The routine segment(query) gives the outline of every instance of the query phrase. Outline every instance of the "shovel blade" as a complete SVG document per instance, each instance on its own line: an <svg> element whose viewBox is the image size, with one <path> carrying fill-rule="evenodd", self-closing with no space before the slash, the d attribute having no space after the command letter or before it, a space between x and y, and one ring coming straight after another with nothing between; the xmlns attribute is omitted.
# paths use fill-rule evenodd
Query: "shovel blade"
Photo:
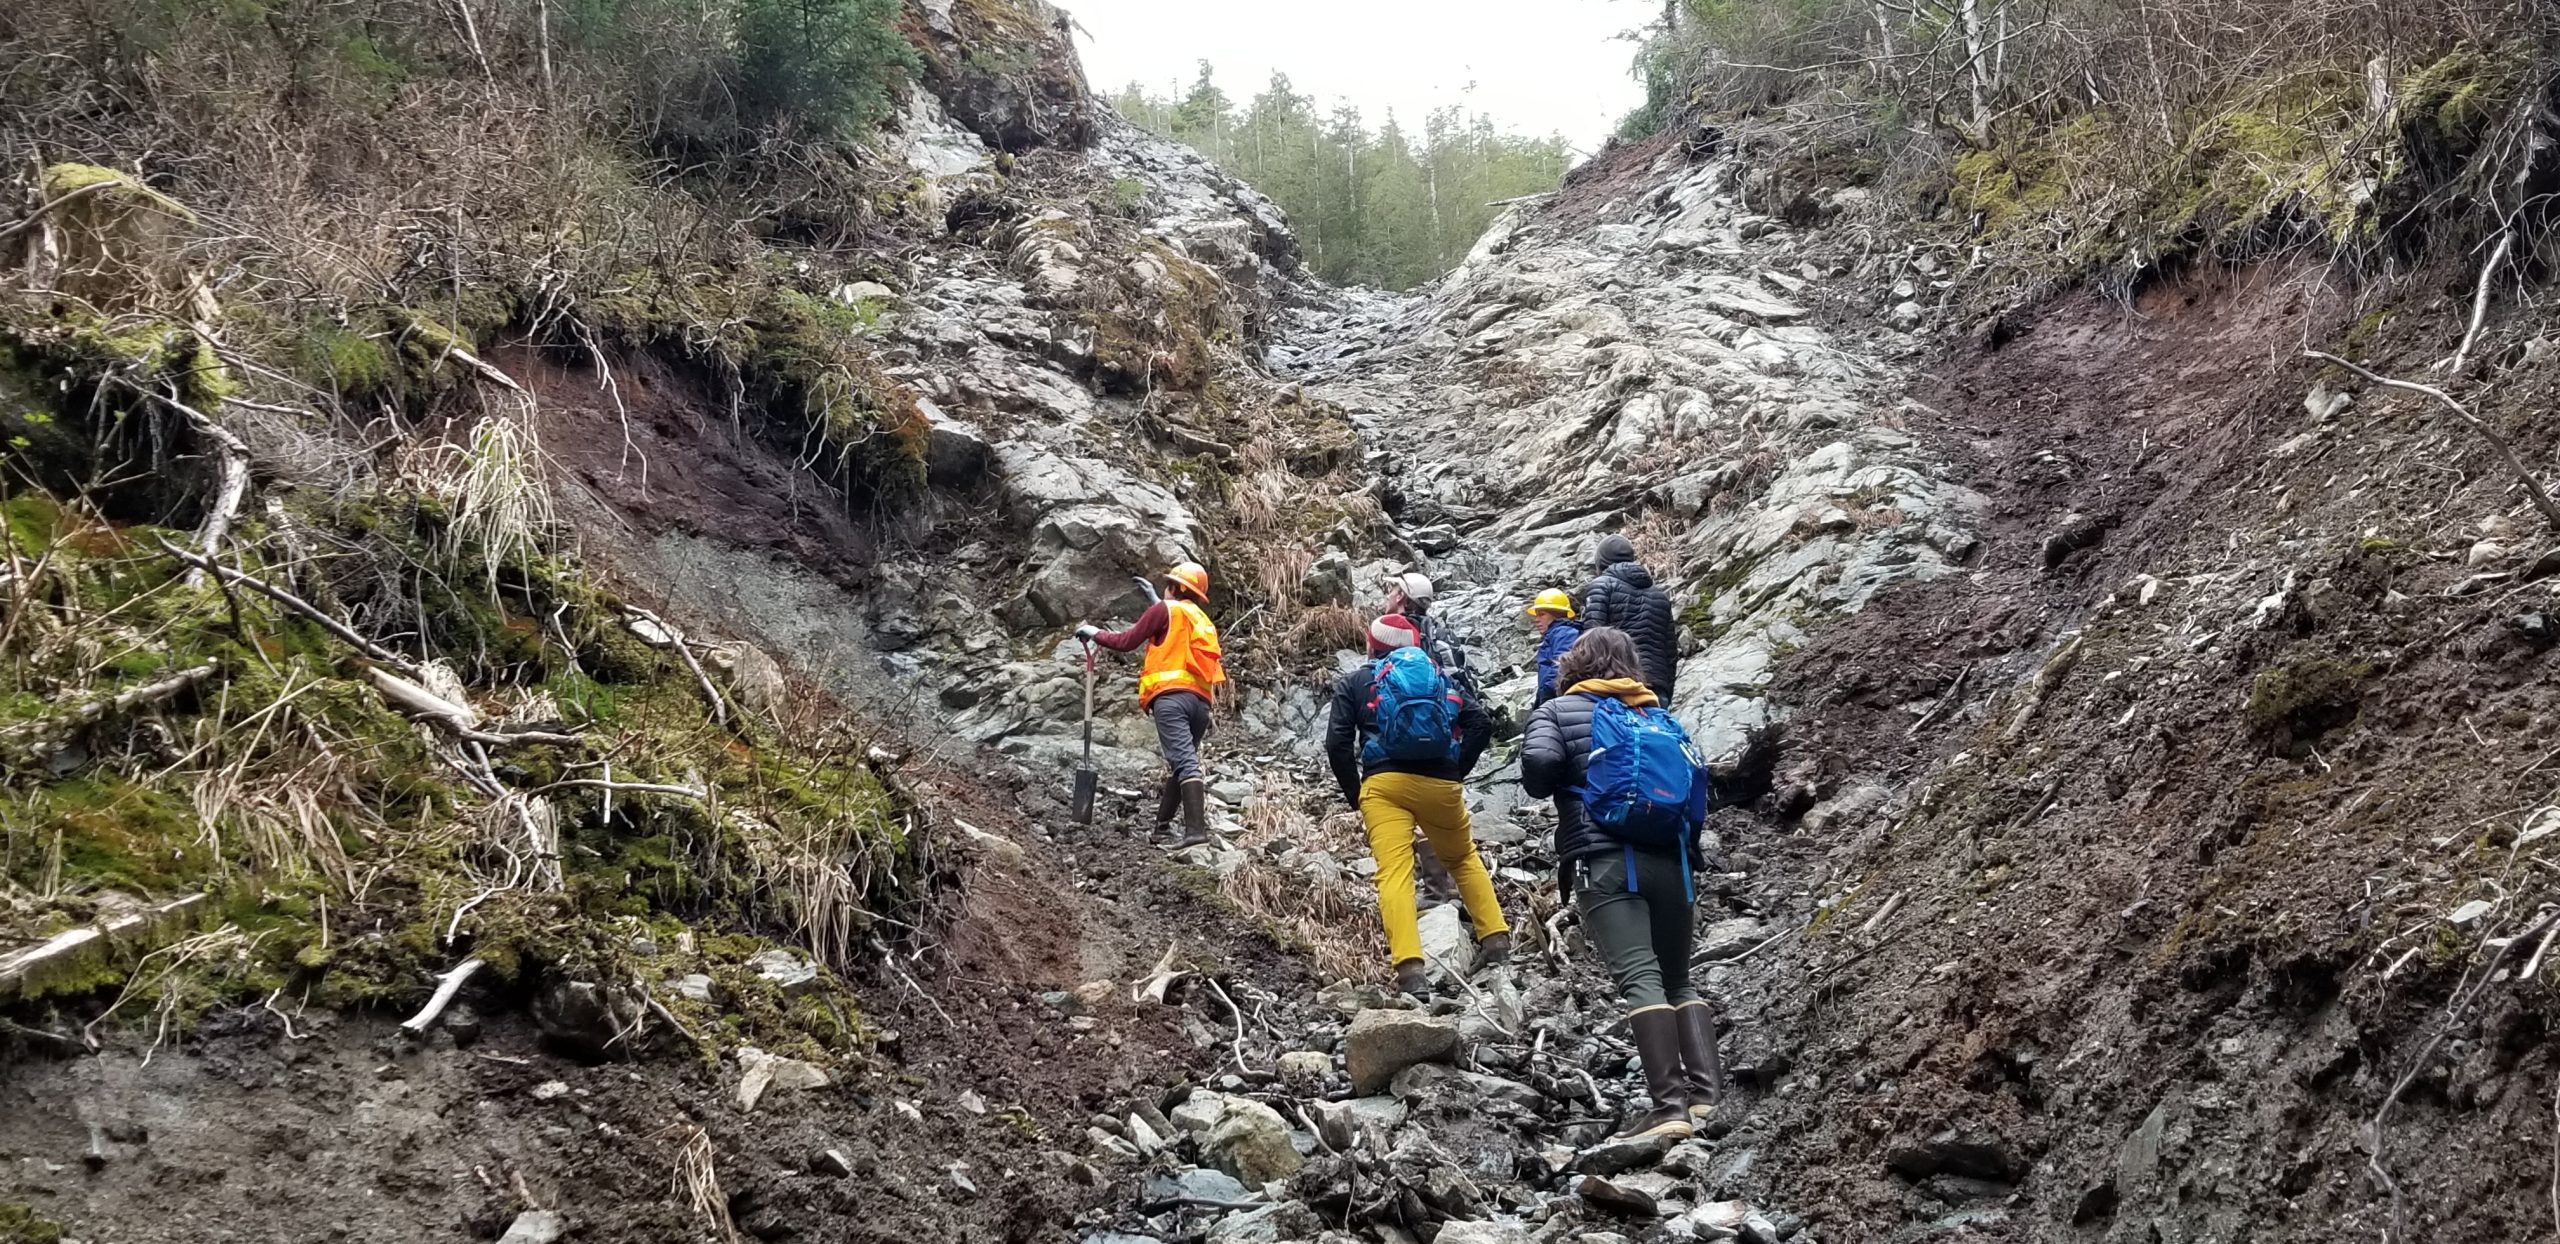
<svg viewBox="0 0 2560 1244"><path fill-rule="evenodd" d="M1090 824L1095 807L1098 784L1098 772L1091 767L1079 765L1075 771L1071 808L1074 821L1079 825Z"/></svg>

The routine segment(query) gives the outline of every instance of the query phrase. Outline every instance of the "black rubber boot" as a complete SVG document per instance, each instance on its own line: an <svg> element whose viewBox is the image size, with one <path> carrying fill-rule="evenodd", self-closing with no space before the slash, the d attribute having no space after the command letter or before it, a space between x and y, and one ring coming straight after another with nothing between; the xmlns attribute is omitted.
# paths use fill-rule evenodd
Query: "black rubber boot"
<svg viewBox="0 0 2560 1244"><path fill-rule="evenodd" d="M1693 1125L1702 1124L1721 1100L1723 1092L1723 1078L1718 1047L1718 1027L1713 1006L1699 1000L1677 1008L1682 1069L1681 1095Z"/></svg>
<svg viewBox="0 0 2560 1244"><path fill-rule="evenodd" d="M1431 986L1426 963L1420 959L1411 959L1396 965L1397 991L1419 1002L1428 1004L1431 997Z"/></svg>
<svg viewBox="0 0 2560 1244"><path fill-rule="evenodd" d="M1150 837L1150 842L1169 843L1175 840L1174 823L1180 804L1181 782L1169 774L1161 784L1158 804L1153 830Z"/></svg>
<svg viewBox="0 0 2560 1244"><path fill-rule="evenodd" d="M1206 826L1205 809L1205 787L1203 782L1195 779L1180 783L1179 796L1184 826L1184 836L1174 845L1177 850L1211 843L1211 838Z"/></svg>
<svg viewBox="0 0 2560 1244"><path fill-rule="evenodd" d="M1631 1119L1618 1135L1626 1138L1649 1137L1687 1138L1694 1132L1681 1091L1681 1039L1679 1015L1665 1006L1636 1011L1629 1019L1653 1107Z"/></svg>

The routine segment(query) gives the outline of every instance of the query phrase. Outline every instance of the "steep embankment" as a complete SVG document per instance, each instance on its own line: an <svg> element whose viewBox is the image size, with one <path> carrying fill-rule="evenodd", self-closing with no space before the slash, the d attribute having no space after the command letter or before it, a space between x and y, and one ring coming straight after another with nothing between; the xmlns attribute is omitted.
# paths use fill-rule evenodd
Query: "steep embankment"
<svg viewBox="0 0 2560 1244"><path fill-rule="evenodd" d="M24 79L53 164L13 233L0 418L10 440L0 986L8 991L0 1239L489 1237L1481 1241L2338 1238L2400 1216L2442 1232L2515 1239L2539 1223L2546 1091L2545 905L2550 538L2494 457L2425 404L2298 361L2303 342L2419 370L2458 347L2457 308L2300 266L2155 272L2128 306L2069 296L1948 334L1977 268L1865 188L1790 184L1707 130L1622 148L1499 223L1457 273L1408 299L1311 288L1269 203L1087 99L1052 11L993 0L905 9L920 84L860 152L781 144L688 180L502 105L559 91L538 23L407 32L411 87L241 53L202 82L32 20L0 34L71 41ZM1606 985L1556 915L1543 820L1496 753L1471 790L1522 957L1461 985L1471 943L1452 906L1425 922L1446 995L1432 1016L1384 1000L1361 842L1310 763L1321 687L1354 653L1383 571L1424 568L1516 719L1531 593L1578 583L1604 531L1626 531L1681 601L1690 649L1676 706L1726 768L1701 946L1738 1092L1705 1137L1662 1154L1599 1147L1637 1083ZM1060 806L1083 697L1068 627L1132 610L1136 576L1188 555L1209 561L1237 672L1213 766L1225 843L1169 862L1138 844L1138 799L1116 789L1092 828ZM2447 382L2542 469L2554 350L2501 317ZM366 175L321 180L325 213L197 149L275 160L324 148ZM1150 772L1151 737L1113 678L1096 732L1115 789ZM483 139L464 153L376 141L381 117ZM477 960L445 1012L399 1030L447 970ZM80 76L95 72L160 74L120 97ZM503 214L521 180L558 220Z"/></svg>

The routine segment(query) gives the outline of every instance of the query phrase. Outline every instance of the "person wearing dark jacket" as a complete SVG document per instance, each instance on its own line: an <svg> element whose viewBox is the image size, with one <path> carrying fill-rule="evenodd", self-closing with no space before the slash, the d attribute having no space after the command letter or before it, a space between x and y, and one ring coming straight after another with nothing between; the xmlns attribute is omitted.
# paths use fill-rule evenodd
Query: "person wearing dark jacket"
<svg viewBox="0 0 2560 1244"><path fill-rule="evenodd" d="M1451 685L1459 700L1455 754L1446 759L1402 760L1370 754L1363 743L1377 732L1375 707L1380 660L1390 651L1420 645L1420 631L1408 618L1390 613L1379 618L1369 631L1370 661L1342 676L1333 691L1326 746L1331 768L1345 800L1361 815L1377 866L1376 881L1381 917L1399 989L1420 999L1429 996L1429 978L1421 947L1414 879L1416 829L1452 876L1479 940L1478 966L1490 966L1508 958L1512 939L1488 872L1476 848L1462 783L1491 741L1491 720L1481 706Z"/></svg>
<svg viewBox="0 0 2560 1244"><path fill-rule="evenodd" d="M1636 561L1633 544L1626 536L1612 534L1596 546L1593 562L1598 574L1583 590L1579 617L1586 630L1605 627L1621 630L1633 641L1640 658L1643 680L1665 707L1672 703L1677 671L1679 641L1678 624L1669 595L1655 583L1650 571Z"/></svg>
<svg viewBox="0 0 2560 1244"><path fill-rule="evenodd" d="M1643 849L1611 837L1586 815L1581 796L1592 747L1593 718L1602 699L1613 698L1634 707L1653 706L1658 699L1643 681L1638 648L1624 632L1608 628L1587 628L1560 667L1565 691L1536 709L1526 723L1522 756L1523 789L1534 798L1552 798L1556 810L1555 853L1560 863L1560 883L1581 915L1586 931L1606 962L1626 1005L1653 1108L1629 1122L1626 1136L1688 1136L1722 1096L1715 1010L1697 994L1690 975L1694 909L1694 841L1673 852Z"/></svg>

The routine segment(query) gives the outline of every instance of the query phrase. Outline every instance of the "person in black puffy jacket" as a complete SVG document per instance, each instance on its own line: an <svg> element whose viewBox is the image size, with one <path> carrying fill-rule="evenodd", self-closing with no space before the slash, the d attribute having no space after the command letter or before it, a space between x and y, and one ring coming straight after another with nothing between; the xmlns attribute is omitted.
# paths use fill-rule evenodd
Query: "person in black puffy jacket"
<svg viewBox="0 0 2560 1244"><path fill-rule="evenodd" d="M1639 649L1625 632L1608 628L1587 629L1559 665L1560 694L1536 708L1525 725L1522 759L1523 789L1534 798L1552 798L1557 814L1555 846L1561 886L1581 915L1586 929L1611 971L1625 1003L1654 1108L1633 1120L1622 1134L1634 1136L1687 1136L1720 1099L1722 1082L1715 1011L1697 992L1689 976L1694 915L1695 841L1671 851L1649 850L1613 838L1586 815L1580 793L1591 754L1594 716L1604 698L1639 708L1657 705L1656 695L1642 682Z"/></svg>
<svg viewBox="0 0 2560 1244"><path fill-rule="evenodd" d="M1655 583L1650 571L1636 561L1632 543L1626 536L1613 534L1600 541L1592 559L1598 574L1583 590L1579 615L1585 629L1607 627L1621 630L1632 640L1640 657L1643 680L1665 706L1672 703L1677 671L1679 638L1677 618L1669 595Z"/></svg>

